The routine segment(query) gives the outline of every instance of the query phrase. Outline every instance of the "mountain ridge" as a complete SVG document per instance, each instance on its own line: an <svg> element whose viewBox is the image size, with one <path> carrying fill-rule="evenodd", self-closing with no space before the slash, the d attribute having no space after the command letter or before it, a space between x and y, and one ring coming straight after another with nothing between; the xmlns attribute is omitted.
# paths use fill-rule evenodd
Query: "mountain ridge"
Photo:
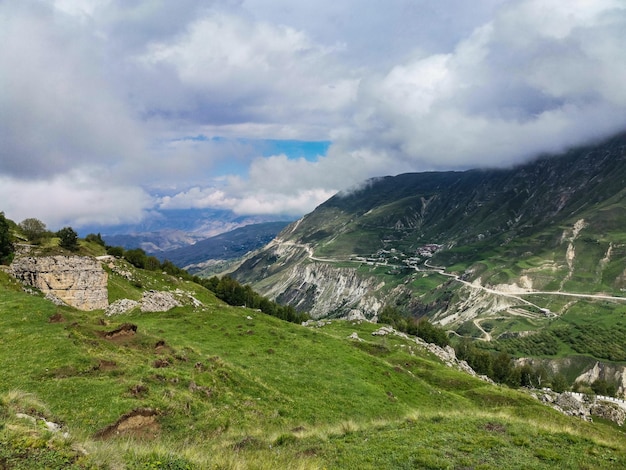
<svg viewBox="0 0 626 470"><path fill-rule="evenodd" d="M242 263L232 275L266 295L311 313L314 318L339 317L376 319L384 308L395 308L407 316L426 317L462 337L484 340L485 346L520 356L568 357L577 354L599 361L626 361L626 349L620 342L626 329L626 136L625 132L603 142L552 156L542 156L529 163L510 169L408 174L371 180L355 191L336 195L280 233L274 241Z"/></svg>

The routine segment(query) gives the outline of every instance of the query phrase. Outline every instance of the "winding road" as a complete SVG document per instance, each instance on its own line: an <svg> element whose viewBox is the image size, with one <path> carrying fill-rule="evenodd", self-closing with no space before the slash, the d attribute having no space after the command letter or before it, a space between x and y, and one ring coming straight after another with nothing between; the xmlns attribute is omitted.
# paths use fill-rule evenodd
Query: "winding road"
<svg viewBox="0 0 626 470"><path fill-rule="evenodd" d="M626 297L613 296L604 294L589 294L573 293L558 291L536 291L524 289L519 289L516 293L506 292L481 285L478 281L471 282L464 280L457 274L446 272L444 267L430 265L427 260L424 264L427 269L413 268L418 272L435 272L443 276L451 278L455 281L473 289L480 290L487 293L512 299L521 304L537 310L543 317L552 316L557 316L557 314L526 299L520 296L544 295L561 296L574 298L604 300L620 302L626 302ZM306 250L309 260L328 263L342 263L351 262L361 264L362 261L326 258L319 258L314 256L314 252L311 246L307 244L303 244L290 241L280 241L276 240L276 243L291 246L298 247ZM483 329L480 323L480 319L474 319L473 323L484 335L484 339L488 341L491 339L491 335ZM372 263L376 265L400 268L406 267L406 265L396 265L385 263ZM529 316L519 312L517 313L510 311L510 313L518 315Z"/></svg>

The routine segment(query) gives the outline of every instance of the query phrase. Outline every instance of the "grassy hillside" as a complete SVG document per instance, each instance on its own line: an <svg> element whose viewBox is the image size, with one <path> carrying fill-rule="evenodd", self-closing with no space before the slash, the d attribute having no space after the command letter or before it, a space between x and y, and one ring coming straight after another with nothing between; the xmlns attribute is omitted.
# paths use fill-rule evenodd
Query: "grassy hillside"
<svg viewBox="0 0 626 470"><path fill-rule="evenodd" d="M0 277L0 468L171 468L303 468L616 468L626 466L626 437L622 429L603 423L588 423L561 415L524 393L491 385L447 367L412 342L396 337L372 337L376 324L337 321L320 327L302 327L251 310L225 305L200 286L159 273L126 268L133 271L130 280L114 271L110 274L110 300L139 297L143 289L179 291L202 302L202 306L186 305L164 313L133 313L107 317L101 312L81 312L52 304L39 296L26 293L2 271ZM42 418L62 425L61 432L48 431ZM347 339L355 331L363 341Z"/></svg>

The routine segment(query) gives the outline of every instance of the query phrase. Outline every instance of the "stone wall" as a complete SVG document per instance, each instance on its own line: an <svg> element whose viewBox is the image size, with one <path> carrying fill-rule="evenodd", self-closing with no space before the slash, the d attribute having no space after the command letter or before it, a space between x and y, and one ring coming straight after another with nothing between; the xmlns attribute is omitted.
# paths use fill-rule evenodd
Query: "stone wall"
<svg viewBox="0 0 626 470"><path fill-rule="evenodd" d="M105 309L108 305L107 274L102 267L101 263L92 257L74 256L50 256L48 257L23 257L15 259L10 268L10 273L25 284L39 289L45 294L59 299L68 305L81 310L88 310Z"/></svg>

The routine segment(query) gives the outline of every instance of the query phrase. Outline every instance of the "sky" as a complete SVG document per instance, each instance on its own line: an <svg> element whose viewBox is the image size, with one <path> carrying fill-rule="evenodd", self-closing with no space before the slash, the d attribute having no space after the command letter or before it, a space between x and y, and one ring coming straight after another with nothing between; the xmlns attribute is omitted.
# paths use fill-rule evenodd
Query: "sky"
<svg viewBox="0 0 626 470"><path fill-rule="evenodd" d="M626 0L318 0L312 3L283 0L0 0L0 211L15 221L36 216L54 230L64 226L128 224L170 209L227 209L243 215L304 215L337 192L356 186L368 178L407 172L512 166L546 152L555 153L626 130Z"/></svg>

